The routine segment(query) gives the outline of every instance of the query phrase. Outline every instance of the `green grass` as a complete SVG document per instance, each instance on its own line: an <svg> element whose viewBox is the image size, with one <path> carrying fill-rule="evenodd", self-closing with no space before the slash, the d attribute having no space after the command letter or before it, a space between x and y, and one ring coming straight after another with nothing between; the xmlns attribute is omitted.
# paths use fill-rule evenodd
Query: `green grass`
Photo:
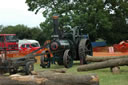
<svg viewBox="0 0 128 85"><path fill-rule="evenodd" d="M83 75L87 74L94 73L98 75L100 80L100 85L128 85L128 66L123 66L120 68L120 72L122 73L118 74L113 74L110 72L110 68L103 69L90 71L84 72L77 72L77 67L79 66L79 62L75 62L75 63L72 68L67 69L67 73L69 73L79 75ZM51 66L51 68L45 68L45 69L40 67L39 64L35 64L35 71L52 70L50 69L60 69L64 68L64 66L54 65Z"/></svg>

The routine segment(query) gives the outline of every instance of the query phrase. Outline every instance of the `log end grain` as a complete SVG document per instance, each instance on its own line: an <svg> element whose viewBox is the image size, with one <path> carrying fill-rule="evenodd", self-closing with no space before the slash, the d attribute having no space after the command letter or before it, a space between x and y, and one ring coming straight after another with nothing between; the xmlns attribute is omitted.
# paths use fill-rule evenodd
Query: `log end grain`
<svg viewBox="0 0 128 85"><path fill-rule="evenodd" d="M91 75L92 79L90 82L97 84L99 84L99 77L97 76L92 76Z"/></svg>

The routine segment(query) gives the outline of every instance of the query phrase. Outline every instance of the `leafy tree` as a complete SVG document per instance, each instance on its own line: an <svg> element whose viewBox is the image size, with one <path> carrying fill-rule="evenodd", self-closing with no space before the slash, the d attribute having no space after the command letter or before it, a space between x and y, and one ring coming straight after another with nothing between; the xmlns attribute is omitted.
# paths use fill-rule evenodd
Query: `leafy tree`
<svg viewBox="0 0 128 85"><path fill-rule="evenodd" d="M30 31L30 30L27 26L21 25L17 25L15 26L8 26L4 27L2 31L0 32L3 34L16 34L17 35L19 39L30 38L31 38Z"/></svg>
<svg viewBox="0 0 128 85"><path fill-rule="evenodd" d="M32 39L38 40L39 41L42 46L45 41L46 39L45 33L46 34L43 30L37 27L32 28L30 29L31 31L31 35ZM47 31L47 33L48 33L48 32Z"/></svg>
<svg viewBox="0 0 128 85"><path fill-rule="evenodd" d="M41 8L42 8L46 9L43 12L43 16L46 17L46 21L42 24L46 30L46 28L51 27L52 20L51 18L54 14L58 14L60 18L59 20L60 22L60 28L64 28L63 27L68 25L72 27L79 26L83 28L84 29L83 31L89 34L92 41L94 41L98 38L102 38L106 40L109 43L114 43L124 39L127 39L128 37L125 32L126 32L128 25L127 23L126 25L126 20L124 19L128 18L128 1L126 0L26 0L27 5L28 4L30 12L31 11L35 11L36 14ZM48 25L45 25L46 24Z"/></svg>
<svg viewBox="0 0 128 85"><path fill-rule="evenodd" d="M115 43L119 42L123 40L127 40L128 38L127 32L128 33L127 27L128 29L128 23L127 25L126 21L127 23L126 18L128 18L128 1L126 0L106 0L105 4L109 6L106 10L108 10L110 13L111 11L110 16L111 17L109 17L112 23L112 28L108 34L106 34L105 39L109 41L109 42L113 41L111 42Z"/></svg>

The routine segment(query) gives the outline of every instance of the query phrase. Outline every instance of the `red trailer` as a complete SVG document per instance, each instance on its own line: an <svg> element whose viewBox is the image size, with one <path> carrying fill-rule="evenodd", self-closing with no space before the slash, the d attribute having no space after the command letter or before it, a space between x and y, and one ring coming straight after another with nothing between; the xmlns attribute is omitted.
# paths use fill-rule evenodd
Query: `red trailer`
<svg viewBox="0 0 128 85"><path fill-rule="evenodd" d="M18 39L16 38L16 34L0 34L0 47L1 49L0 50L4 50L6 47L7 52L8 51L18 50Z"/></svg>
<svg viewBox="0 0 128 85"><path fill-rule="evenodd" d="M126 41L122 41L118 44L114 44L113 46L115 51L124 52L128 52L128 40L124 40Z"/></svg>

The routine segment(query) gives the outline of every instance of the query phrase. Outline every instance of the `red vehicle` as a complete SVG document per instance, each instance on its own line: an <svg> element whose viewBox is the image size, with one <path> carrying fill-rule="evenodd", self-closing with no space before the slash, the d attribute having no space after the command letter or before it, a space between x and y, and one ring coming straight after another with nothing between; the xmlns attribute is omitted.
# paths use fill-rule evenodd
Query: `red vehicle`
<svg viewBox="0 0 128 85"><path fill-rule="evenodd" d="M16 34L0 34L0 50L2 50L6 49L8 51L13 51L18 50L18 39L16 38Z"/></svg>
<svg viewBox="0 0 128 85"><path fill-rule="evenodd" d="M40 46L36 44L30 43L25 43L27 44L22 44L20 48L20 50L26 51L27 50L33 51L38 49L39 47L40 49Z"/></svg>
<svg viewBox="0 0 128 85"><path fill-rule="evenodd" d="M113 46L115 51L124 52L128 52L128 40L124 40L126 41L122 41L118 44L114 44L114 46Z"/></svg>

